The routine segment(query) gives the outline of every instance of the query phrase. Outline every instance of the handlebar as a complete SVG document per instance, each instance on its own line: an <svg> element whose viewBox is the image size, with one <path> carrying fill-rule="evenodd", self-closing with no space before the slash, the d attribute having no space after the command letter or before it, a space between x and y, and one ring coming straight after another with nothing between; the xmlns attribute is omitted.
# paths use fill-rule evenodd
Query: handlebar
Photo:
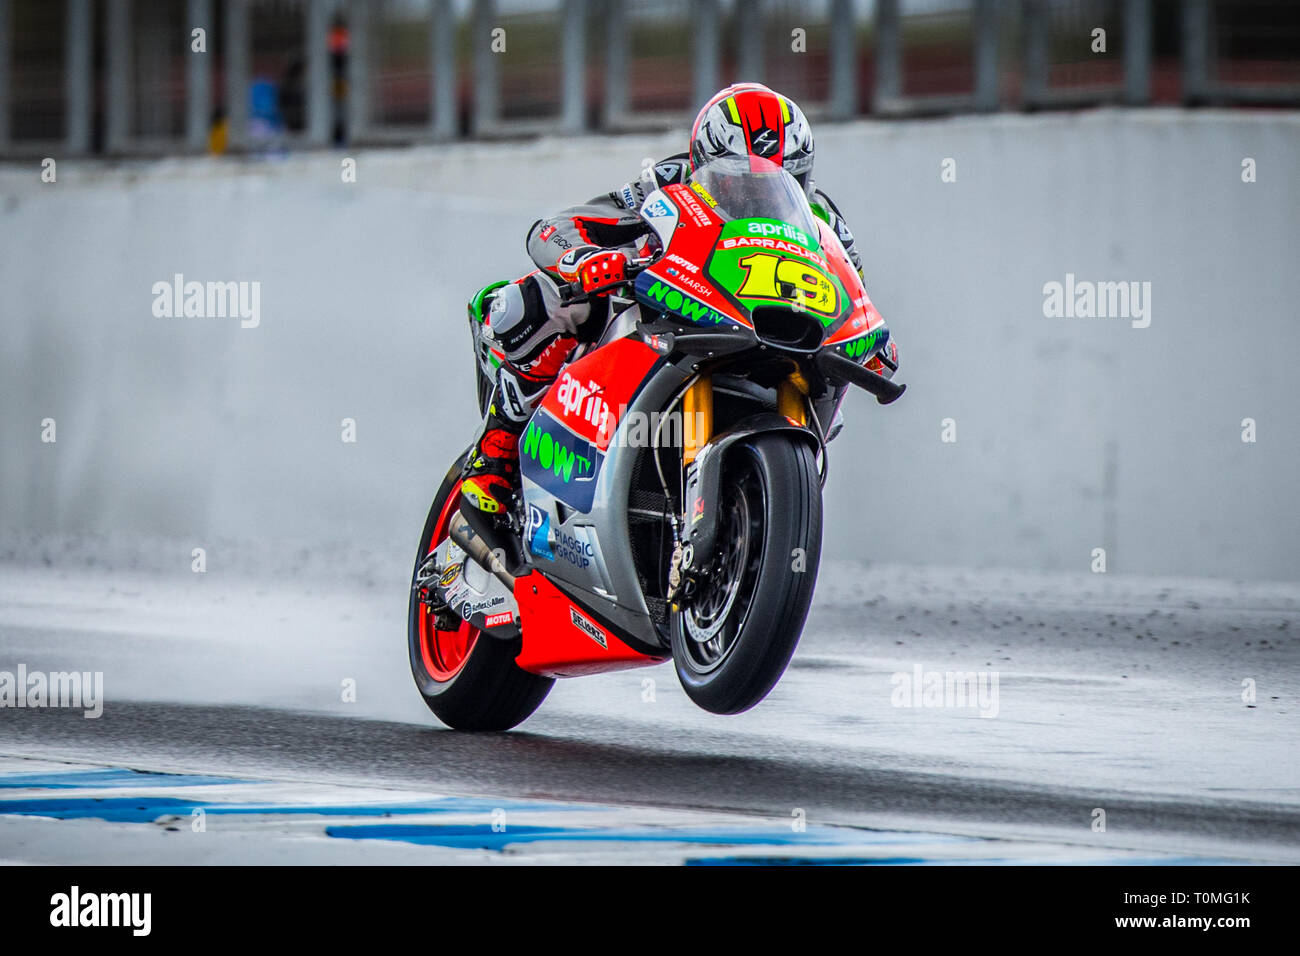
<svg viewBox="0 0 1300 956"><path fill-rule="evenodd" d="M590 291L585 291L580 282L575 281L559 285L560 305L580 304L589 301L592 297L605 294L627 284L657 260L657 257L648 257L643 259L629 260L624 279Z"/></svg>

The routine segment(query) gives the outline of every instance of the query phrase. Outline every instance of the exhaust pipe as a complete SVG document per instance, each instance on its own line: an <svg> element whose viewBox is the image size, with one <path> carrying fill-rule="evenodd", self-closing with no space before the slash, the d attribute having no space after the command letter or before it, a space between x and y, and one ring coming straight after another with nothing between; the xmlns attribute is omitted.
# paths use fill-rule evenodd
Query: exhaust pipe
<svg viewBox="0 0 1300 956"><path fill-rule="evenodd" d="M459 512L452 519L449 529L449 538L465 552L469 558L489 572L513 592L517 578L510 573L496 552L489 548L483 537L476 532L464 515Z"/></svg>

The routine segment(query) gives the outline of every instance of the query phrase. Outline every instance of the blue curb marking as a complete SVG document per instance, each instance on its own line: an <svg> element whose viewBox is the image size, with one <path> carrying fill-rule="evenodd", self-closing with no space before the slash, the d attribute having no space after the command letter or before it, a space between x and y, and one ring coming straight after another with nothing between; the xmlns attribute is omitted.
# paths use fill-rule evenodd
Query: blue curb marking
<svg viewBox="0 0 1300 956"><path fill-rule="evenodd" d="M59 819L101 819L112 822L148 823L167 815L190 815L196 808L212 815L294 815L378 817L401 815L489 812L496 809L521 811L538 810L579 810L584 808L571 806L453 798L420 804L308 805L255 805L209 803L164 796L143 796L139 797L88 797L13 799L0 799L0 814L43 817Z"/></svg>
<svg viewBox="0 0 1300 956"><path fill-rule="evenodd" d="M689 858L682 862L687 866L856 866L879 865L916 865L930 863L946 863L951 861L943 860L930 860L908 857L882 857L878 858L846 857L718 857L714 858ZM980 860L971 862L997 862Z"/></svg>
<svg viewBox="0 0 1300 956"><path fill-rule="evenodd" d="M539 842L642 843L769 847L925 844L968 844L982 842L978 837L903 831L879 831L846 827L811 827L800 833L777 826L763 828L690 826L681 828L627 827L511 826L499 833L489 824L450 825L403 823L326 825L324 833L333 838L358 840L375 839L460 849L504 850L508 845ZM0 799L0 814L63 819L101 819L109 822L150 823L167 816L189 816L196 808L213 815L287 815L333 817L381 817L457 813L485 813L500 809L519 811L600 811L612 807L459 797L436 798L423 803L333 805L207 803L175 796L51 797ZM258 785L261 781L194 774L156 773L119 768L98 768L86 770L0 774L0 789L141 788ZM721 855L686 858L687 866L1003 865L1030 862L1025 860L993 858L930 858L907 856L754 856ZM1231 860L1193 857L1121 858L1081 861L1103 865L1227 865Z"/></svg>
<svg viewBox="0 0 1300 956"><path fill-rule="evenodd" d="M167 814L186 815L202 804L173 797L107 797L103 798L48 798L28 800L0 800L0 814L46 817L64 820L92 818L113 822L147 823ZM211 812L209 807L203 807L206 812Z"/></svg>
<svg viewBox="0 0 1300 956"><path fill-rule="evenodd" d="M897 857L892 858L846 857L699 857L684 859L683 864L689 866L823 866L906 865L924 866L937 865L1012 866L1020 865L1065 866L1091 865L1104 866L1182 866L1239 865L1239 861L1195 858L1159 858L1143 859L1113 858L1091 861L1081 861L1073 859L1047 860L1004 858L919 858Z"/></svg>
<svg viewBox="0 0 1300 956"><path fill-rule="evenodd" d="M325 832L331 837L351 839L378 839L457 848L500 850L511 844L547 841L688 843L694 844L777 846L809 845L824 846L871 843L915 842L917 835L909 834L896 839L874 840L872 832L852 829L812 828L800 833L772 828L609 829L533 826L513 826L496 833L490 825L361 824L328 826ZM974 838L921 835L926 843L972 842Z"/></svg>
<svg viewBox="0 0 1300 956"><path fill-rule="evenodd" d="M244 784L249 781L233 778L199 775L161 773L115 768L102 768L89 770L19 773L0 775L0 789L66 789L112 787L191 786Z"/></svg>

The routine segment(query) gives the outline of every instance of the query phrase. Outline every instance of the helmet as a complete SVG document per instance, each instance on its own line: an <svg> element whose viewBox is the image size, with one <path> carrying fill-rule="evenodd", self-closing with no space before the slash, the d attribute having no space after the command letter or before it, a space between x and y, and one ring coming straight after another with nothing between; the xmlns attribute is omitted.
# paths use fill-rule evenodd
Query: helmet
<svg viewBox="0 0 1300 956"><path fill-rule="evenodd" d="M715 94L698 113L693 126L690 156L693 170L718 157L757 157L781 164L807 190L813 165L814 145L810 127L802 111L792 100L759 83L743 83L730 86Z"/></svg>

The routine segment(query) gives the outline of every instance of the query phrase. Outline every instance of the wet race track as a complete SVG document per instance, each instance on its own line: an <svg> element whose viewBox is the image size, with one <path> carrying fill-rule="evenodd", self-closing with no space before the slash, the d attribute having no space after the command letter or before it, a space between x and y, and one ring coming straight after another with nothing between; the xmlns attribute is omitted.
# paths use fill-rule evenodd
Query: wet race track
<svg viewBox="0 0 1300 956"><path fill-rule="evenodd" d="M1300 861L1300 773L1295 754L1299 587L1167 579L933 570L831 563L824 567L807 629L787 675L764 703L740 717L714 717L689 704L669 666L559 682L535 716L509 734L470 735L446 731L423 707L406 669L404 592L379 573L334 586L303 570L239 577L170 576L147 570L78 569L6 565L0 580L0 672L103 672L102 715L91 719L75 708L0 709L0 860L33 862L462 862L1029 861ZM945 676L975 675L963 700L937 690Z"/></svg>

